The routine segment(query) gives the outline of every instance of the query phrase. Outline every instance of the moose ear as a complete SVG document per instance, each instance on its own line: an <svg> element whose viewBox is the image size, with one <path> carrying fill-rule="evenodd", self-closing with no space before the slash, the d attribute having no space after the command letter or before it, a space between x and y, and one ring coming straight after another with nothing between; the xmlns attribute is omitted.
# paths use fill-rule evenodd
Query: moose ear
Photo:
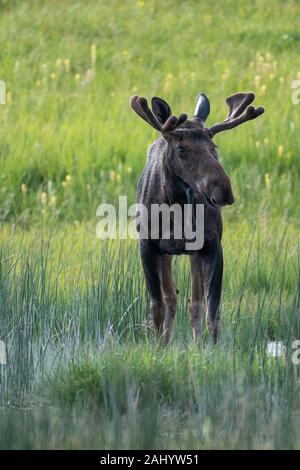
<svg viewBox="0 0 300 470"><path fill-rule="evenodd" d="M209 100L205 94L201 92L198 96L197 100L196 109L195 107L194 117L200 119L203 123L204 124L210 112L210 104Z"/></svg>
<svg viewBox="0 0 300 470"><path fill-rule="evenodd" d="M162 99L157 97L153 97L151 103L153 112L156 117L162 125L164 124L171 115L171 110L169 105Z"/></svg>

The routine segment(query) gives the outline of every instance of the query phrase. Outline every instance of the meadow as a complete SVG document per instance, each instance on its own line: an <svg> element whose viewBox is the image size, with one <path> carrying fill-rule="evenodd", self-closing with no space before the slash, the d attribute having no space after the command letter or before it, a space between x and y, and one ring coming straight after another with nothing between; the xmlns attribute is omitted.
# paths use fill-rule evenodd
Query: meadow
<svg viewBox="0 0 300 470"><path fill-rule="evenodd" d="M292 81L300 80L299 31L300 6L296 0L226 1L84 1L0 0L0 79L6 83L6 105L0 105L0 339L6 343L7 364L0 365L0 449L83 448L200 449L271 449L300 447L300 366L292 362L293 341L300 338L300 257L299 230L300 170L299 145L300 105L292 103ZM175 114L193 112L198 91L206 92L211 102L210 124L226 118L225 97L239 90L254 90L257 104L266 106L264 116L216 138L222 164L231 178L236 204L223 210L225 267L222 309L222 332L220 342L214 347L204 326L200 344L193 344L188 312L190 278L187 260L179 256L174 263L176 282L180 291L173 339L168 349L160 346L154 337L137 244L134 240L100 241L96 236L96 207L103 202L116 203L120 194L134 202L137 179L145 163L147 149L157 133L136 117L128 105L130 95L160 96L169 102ZM272 355L268 349L270 342L283 341L286 353Z"/></svg>

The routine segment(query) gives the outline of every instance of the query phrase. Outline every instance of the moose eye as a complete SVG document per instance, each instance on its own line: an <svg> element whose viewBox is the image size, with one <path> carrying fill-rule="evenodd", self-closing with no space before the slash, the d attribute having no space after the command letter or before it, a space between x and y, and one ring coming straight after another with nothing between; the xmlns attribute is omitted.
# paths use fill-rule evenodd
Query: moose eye
<svg viewBox="0 0 300 470"><path fill-rule="evenodd" d="M180 146L177 148L177 152L180 158L185 158L187 154L186 153L186 149L184 147Z"/></svg>

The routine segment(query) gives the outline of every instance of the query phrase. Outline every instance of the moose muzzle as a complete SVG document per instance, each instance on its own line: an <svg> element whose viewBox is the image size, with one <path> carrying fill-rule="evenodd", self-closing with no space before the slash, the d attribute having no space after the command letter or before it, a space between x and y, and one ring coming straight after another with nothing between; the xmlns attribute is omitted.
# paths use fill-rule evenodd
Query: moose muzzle
<svg viewBox="0 0 300 470"><path fill-rule="evenodd" d="M234 198L229 177L224 173L221 180L216 181L215 177L212 182L208 181L207 188L207 194L210 200L215 206L219 206L232 205L234 202Z"/></svg>
<svg viewBox="0 0 300 470"><path fill-rule="evenodd" d="M213 162L215 163L208 174L204 177L199 188L200 192L203 194L207 201L209 203L213 206L219 206L232 205L234 202L234 197L232 189L230 180L220 164L217 162Z"/></svg>

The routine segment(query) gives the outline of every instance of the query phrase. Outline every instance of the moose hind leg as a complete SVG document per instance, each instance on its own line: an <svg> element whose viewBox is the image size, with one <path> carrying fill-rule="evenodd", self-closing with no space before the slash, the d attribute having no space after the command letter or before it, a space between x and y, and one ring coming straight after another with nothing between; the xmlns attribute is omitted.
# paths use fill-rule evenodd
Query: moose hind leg
<svg viewBox="0 0 300 470"><path fill-rule="evenodd" d="M163 296L165 308L165 316L164 323L163 327L164 339L165 344L168 344L170 340L172 335L173 323L175 318L177 303L177 291L172 275L172 256L168 255L163 255L161 264L162 268L162 276L161 278L162 282L162 286Z"/></svg>
<svg viewBox="0 0 300 470"><path fill-rule="evenodd" d="M218 242L209 256L205 256L202 260L202 269L204 286L204 290L206 298L206 322L208 330L213 339L214 343L216 343L220 334L220 307L222 287L223 267L223 253L221 245Z"/></svg>
<svg viewBox="0 0 300 470"><path fill-rule="evenodd" d="M164 305L161 287L161 256L157 254L152 250L147 241L141 241L140 245L141 251L141 256L143 269L146 282L150 297L150 305L153 322L155 330L158 336L161 336L163 332L164 314Z"/></svg>
<svg viewBox="0 0 300 470"><path fill-rule="evenodd" d="M201 332L201 317L203 313L203 296L202 267L200 255L196 254L189 257L190 261L191 279L191 296L189 306L190 319L193 331L193 338L196 342L200 336Z"/></svg>

